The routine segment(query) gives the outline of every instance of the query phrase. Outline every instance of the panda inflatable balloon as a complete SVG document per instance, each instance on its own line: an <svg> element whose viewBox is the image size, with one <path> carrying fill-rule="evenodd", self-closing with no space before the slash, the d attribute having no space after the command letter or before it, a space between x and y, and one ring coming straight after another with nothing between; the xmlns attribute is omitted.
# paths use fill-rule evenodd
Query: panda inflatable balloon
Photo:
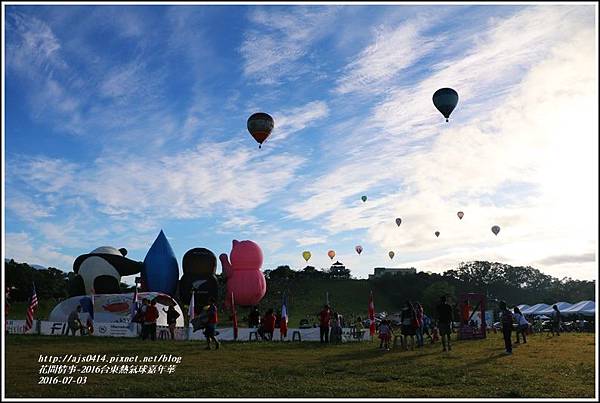
<svg viewBox="0 0 600 403"><path fill-rule="evenodd" d="M126 258L127 252L125 248L117 249L110 246L103 246L93 250L89 253L77 257L73 264L73 270L75 274L71 279L69 283L69 292L70 296L74 296L96 294L116 294L120 293L120 285L121 277L140 273L143 266L142 262L139 262Z"/></svg>

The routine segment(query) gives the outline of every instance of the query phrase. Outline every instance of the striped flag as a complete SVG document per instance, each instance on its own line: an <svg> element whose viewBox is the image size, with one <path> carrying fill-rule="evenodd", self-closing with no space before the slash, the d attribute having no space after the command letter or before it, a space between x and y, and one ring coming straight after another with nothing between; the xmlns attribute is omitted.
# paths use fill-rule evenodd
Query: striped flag
<svg viewBox="0 0 600 403"><path fill-rule="evenodd" d="M375 320L375 311L372 290L370 293L369 299L369 303L368 312L370 323L370 336L374 336L376 331Z"/></svg>
<svg viewBox="0 0 600 403"><path fill-rule="evenodd" d="M33 324L33 318L37 309L38 305L38 300L35 288L35 284L33 284L33 290L32 295L30 299L29 306L27 311L25 328L25 332L29 331L32 328Z"/></svg>
<svg viewBox="0 0 600 403"><path fill-rule="evenodd" d="M280 333L283 337L287 337L288 323L287 302L287 298L285 294L284 293L283 298L280 322Z"/></svg>

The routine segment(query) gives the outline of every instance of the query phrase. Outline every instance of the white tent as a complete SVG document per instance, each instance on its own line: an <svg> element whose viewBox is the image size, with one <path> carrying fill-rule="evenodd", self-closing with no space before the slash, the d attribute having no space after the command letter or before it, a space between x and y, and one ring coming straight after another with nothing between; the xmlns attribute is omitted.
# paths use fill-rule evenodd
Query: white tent
<svg viewBox="0 0 600 403"><path fill-rule="evenodd" d="M519 309L523 314L523 310L524 310L530 307L530 305L525 304L522 304L517 306L517 308L519 308Z"/></svg>
<svg viewBox="0 0 600 403"><path fill-rule="evenodd" d="M537 311L542 311L550 307L548 304L540 303L532 306L523 310L521 310L524 315L531 315L536 314L539 312Z"/></svg>
<svg viewBox="0 0 600 403"><path fill-rule="evenodd" d="M565 302L556 302L555 304L561 313L572 306L572 304ZM543 310L539 310L535 312L535 315L546 315L550 316L553 312L554 311L552 305L547 308Z"/></svg>
<svg viewBox="0 0 600 403"><path fill-rule="evenodd" d="M595 315L595 301L581 301L575 304L574 304L568 308L561 310L561 314L565 315L576 314L582 315L591 316ZM560 311L560 306L559 309Z"/></svg>

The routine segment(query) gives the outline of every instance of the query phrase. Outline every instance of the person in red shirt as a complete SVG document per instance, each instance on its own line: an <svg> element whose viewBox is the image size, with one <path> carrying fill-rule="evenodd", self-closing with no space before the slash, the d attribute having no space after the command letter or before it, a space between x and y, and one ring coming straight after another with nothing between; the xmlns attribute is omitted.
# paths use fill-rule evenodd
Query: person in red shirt
<svg viewBox="0 0 600 403"><path fill-rule="evenodd" d="M320 339L321 343L329 343L329 335L330 327L331 311L329 305L325 304L319 315L320 323Z"/></svg>
<svg viewBox="0 0 600 403"><path fill-rule="evenodd" d="M215 338L216 332L216 326L218 322L218 314L215 298L211 297L209 301L210 303L208 310L207 322L204 333L207 340L207 345L206 349L209 350L211 349L211 340L215 342L216 348L214 349L219 349L221 343Z"/></svg>
<svg viewBox="0 0 600 403"><path fill-rule="evenodd" d="M159 313L156 307L156 299L152 299L151 304L147 308L144 315L144 324L146 325L147 331L146 336L149 335L151 340L156 341L156 333L157 327L156 323L159 316Z"/></svg>
<svg viewBox="0 0 600 403"><path fill-rule="evenodd" d="M260 328L258 329L258 333L263 340L272 340L276 322L276 316L274 313L273 309L269 309L265 315L262 319Z"/></svg>

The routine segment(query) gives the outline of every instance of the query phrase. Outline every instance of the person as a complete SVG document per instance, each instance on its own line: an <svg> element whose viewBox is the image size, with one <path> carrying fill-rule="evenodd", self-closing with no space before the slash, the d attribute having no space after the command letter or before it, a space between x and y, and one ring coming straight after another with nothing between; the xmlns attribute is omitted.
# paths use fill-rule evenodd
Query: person
<svg viewBox="0 0 600 403"><path fill-rule="evenodd" d="M341 343L342 341L342 332L343 334L341 323L342 318L341 317L336 311L333 315L333 317L331 329L331 342L334 343Z"/></svg>
<svg viewBox="0 0 600 403"><path fill-rule="evenodd" d="M389 321L384 319L381 323L379 327L380 349L385 348L388 352L390 349L390 341L392 337L392 329Z"/></svg>
<svg viewBox="0 0 600 403"><path fill-rule="evenodd" d="M204 332L205 336L207 340L207 345L206 350L211 350L211 339L215 344L215 349L219 349L220 343L216 338L216 326L218 322L218 312L215 298L211 297L209 301L209 306L207 310L207 321Z"/></svg>
<svg viewBox="0 0 600 403"><path fill-rule="evenodd" d="M421 348L424 347L423 332L424 334L424 316L423 309L420 303L416 301L414 308L415 308L416 322L416 333L417 347Z"/></svg>
<svg viewBox="0 0 600 403"><path fill-rule="evenodd" d="M407 300L404 308L401 313L401 332L403 336L403 348L405 351L408 350L408 337L412 338L410 348L412 351L414 348L416 329L417 325L416 316L415 310L411 302Z"/></svg>
<svg viewBox="0 0 600 403"><path fill-rule="evenodd" d="M331 313L329 305L325 304L323 308L319 314L320 336L320 343L329 343L329 337L330 325Z"/></svg>
<svg viewBox="0 0 600 403"><path fill-rule="evenodd" d="M249 328L258 328L260 325L261 318L260 316L260 312L258 308L258 306L253 306L253 307L248 317L248 324Z"/></svg>
<svg viewBox="0 0 600 403"><path fill-rule="evenodd" d="M72 333L73 337L74 336L76 335L76 331L78 330L80 331L80 335L83 335L83 331L84 327L80 319L79 315L81 312L81 305L78 305L70 314L68 318L68 325L69 329Z"/></svg>
<svg viewBox="0 0 600 403"><path fill-rule="evenodd" d="M556 333L557 336L560 336L561 316L561 314L557 306L558 305L553 305L552 308L553 309L552 316L552 329L551 327L552 337Z"/></svg>
<svg viewBox="0 0 600 403"><path fill-rule="evenodd" d="M526 336L527 331L529 327L529 323L522 313L519 308L515 306L513 312L514 310L514 315L517 326L516 336L517 340L516 339L516 344L520 344L520 335L522 335L524 344L527 343Z"/></svg>
<svg viewBox="0 0 600 403"><path fill-rule="evenodd" d="M262 319L261 325L258 329L258 333L262 340L272 340L277 318L272 308L267 310L265 315Z"/></svg>
<svg viewBox="0 0 600 403"><path fill-rule="evenodd" d="M365 330L364 329L364 325L360 316L358 317L357 317L356 321L353 326L353 334L352 336L356 339L362 339L364 335Z"/></svg>
<svg viewBox="0 0 600 403"><path fill-rule="evenodd" d="M167 313L167 322L171 336L171 339L174 340L175 338L175 333L176 321L177 319L180 315L175 309L173 305L170 305L167 311L163 308L163 312Z"/></svg>
<svg viewBox="0 0 600 403"><path fill-rule="evenodd" d="M433 324L431 332L432 333L431 338L431 342L432 344L437 342L438 341L440 337L439 332L439 330L436 324Z"/></svg>
<svg viewBox="0 0 600 403"><path fill-rule="evenodd" d="M144 323L146 326L146 332L144 340L149 336L152 341L156 341L156 335L157 327L156 323L159 316L158 308L157 310L156 305L156 299L153 299L147 307L145 311L144 319Z"/></svg>
<svg viewBox="0 0 600 403"><path fill-rule="evenodd" d="M502 328L503 335L505 344L505 349L507 354L512 354L512 342L511 337L513 322L513 316L510 310L507 309L506 301L500 301L499 305L500 309Z"/></svg>
<svg viewBox="0 0 600 403"><path fill-rule="evenodd" d="M431 343L433 343L433 339L431 333L432 324L431 319L429 316L424 314L423 317L423 338L424 340L424 335L427 335L430 340Z"/></svg>
<svg viewBox="0 0 600 403"><path fill-rule="evenodd" d="M451 350L451 344L450 342L451 338L452 316L452 308L447 302L446 296L440 296L440 302L436 308L438 327L439 333L441 337L443 349L444 352Z"/></svg>
<svg viewBox="0 0 600 403"><path fill-rule="evenodd" d="M142 299L142 304L137 314L138 316L139 314L139 323L141 323L141 336L142 340L145 340L148 336L148 327L145 322L145 317L147 309L149 305L149 301L146 297Z"/></svg>

